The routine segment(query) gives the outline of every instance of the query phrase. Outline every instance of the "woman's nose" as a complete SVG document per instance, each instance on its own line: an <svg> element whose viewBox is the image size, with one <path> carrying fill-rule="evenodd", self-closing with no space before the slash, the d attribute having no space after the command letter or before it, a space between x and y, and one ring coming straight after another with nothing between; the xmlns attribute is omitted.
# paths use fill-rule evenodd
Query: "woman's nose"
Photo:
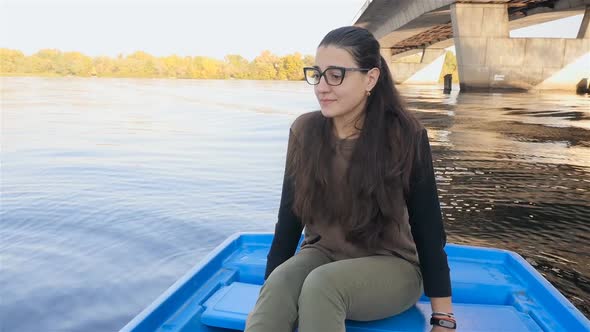
<svg viewBox="0 0 590 332"><path fill-rule="evenodd" d="M327 84L326 78L325 76L321 76L320 79L319 83L315 86L317 92L328 92L331 88L331 86Z"/></svg>

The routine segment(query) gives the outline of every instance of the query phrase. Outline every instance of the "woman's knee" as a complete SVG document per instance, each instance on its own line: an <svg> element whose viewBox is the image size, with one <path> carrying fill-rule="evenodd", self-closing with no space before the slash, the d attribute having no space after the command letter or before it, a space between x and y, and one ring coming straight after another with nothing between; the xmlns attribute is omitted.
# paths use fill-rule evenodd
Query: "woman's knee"
<svg viewBox="0 0 590 332"><path fill-rule="evenodd" d="M299 300L299 305L307 305L310 303L315 303L328 302L334 305L343 306L343 300L342 295L339 291L337 285L337 280L328 269L323 266L315 269L308 275L304 282L300 293Z"/></svg>

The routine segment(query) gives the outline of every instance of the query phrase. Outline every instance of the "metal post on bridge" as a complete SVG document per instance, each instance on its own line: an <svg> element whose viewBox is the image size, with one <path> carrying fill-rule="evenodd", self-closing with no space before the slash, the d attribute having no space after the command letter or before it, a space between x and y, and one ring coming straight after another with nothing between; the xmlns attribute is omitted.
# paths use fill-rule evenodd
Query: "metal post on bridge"
<svg viewBox="0 0 590 332"><path fill-rule="evenodd" d="M452 74L446 74L444 77L444 92L445 94L449 94L451 92L452 88Z"/></svg>
<svg viewBox="0 0 590 332"><path fill-rule="evenodd" d="M576 93L582 95L588 93L590 93L590 87L588 83L589 83L587 78L584 78L580 80L576 86Z"/></svg>

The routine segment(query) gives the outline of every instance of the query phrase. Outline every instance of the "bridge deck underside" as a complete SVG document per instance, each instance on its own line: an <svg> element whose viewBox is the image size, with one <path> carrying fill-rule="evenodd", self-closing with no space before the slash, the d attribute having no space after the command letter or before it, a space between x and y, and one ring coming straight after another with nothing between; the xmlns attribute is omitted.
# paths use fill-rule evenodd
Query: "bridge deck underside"
<svg viewBox="0 0 590 332"><path fill-rule="evenodd" d="M384 48L391 48L391 55L394 55L417 49L422 49L439 42L453 38L453 33L449 5L430 13L425 13L423 20L418 19L397 31L393 32L391 36L385 36L381 39L381 43ZM539 13L550 13L554 10L556 3L560 0L511 0L507 2L509 20L511 21L511 28L517 28L523 26L540 23L575 14L572 12L563 12L559 14L552 13L552 15L540 15L534 20L527 16ZM517 21L523 22L519 24L513 24Z"/></svg>

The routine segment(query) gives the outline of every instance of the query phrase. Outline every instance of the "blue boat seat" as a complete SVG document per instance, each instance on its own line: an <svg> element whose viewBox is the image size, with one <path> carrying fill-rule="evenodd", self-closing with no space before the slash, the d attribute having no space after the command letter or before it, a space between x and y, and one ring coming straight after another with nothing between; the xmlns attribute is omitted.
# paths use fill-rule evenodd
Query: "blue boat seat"
<svg viewBox="0 0 590 332"><path fill-rule="evenodd" d="M204 304L205 310L201 317L201 321L204 325L243 331L248 313L253 309L260 290L261 285L239 282L233 282L217 290ZM481 304L470 304L454 303L454 310L462 331L480 332L515 331L543 331L530 316L518 311L511 305ZM431 312L430 303L423 298L417 305L399 315L381 320L368 322L346 321L347 332L384 332L388 331L407 332L429 331L431 327L428 322Z"/></svg>

